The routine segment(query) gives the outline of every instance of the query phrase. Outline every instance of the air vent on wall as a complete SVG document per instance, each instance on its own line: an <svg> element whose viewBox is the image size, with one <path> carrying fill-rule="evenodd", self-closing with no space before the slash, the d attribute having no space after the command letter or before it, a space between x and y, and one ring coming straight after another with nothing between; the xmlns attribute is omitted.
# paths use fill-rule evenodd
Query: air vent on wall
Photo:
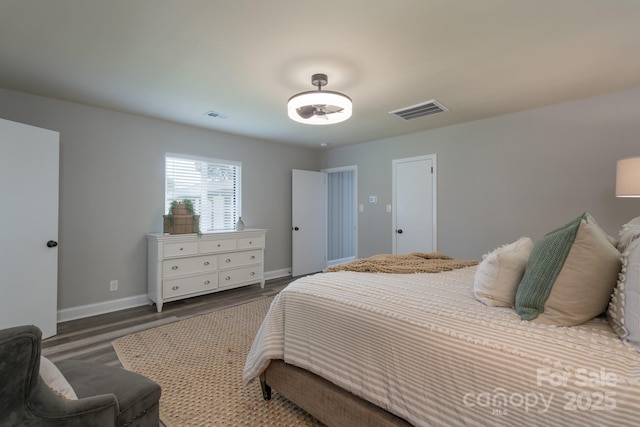
<svg viewBox="0 0 640 427"><path fill-rule="evenodd" d="M431 115L449 111L447 108L434 99L426 102L403 108L389 112L389 113L407 121Z"/></svg>

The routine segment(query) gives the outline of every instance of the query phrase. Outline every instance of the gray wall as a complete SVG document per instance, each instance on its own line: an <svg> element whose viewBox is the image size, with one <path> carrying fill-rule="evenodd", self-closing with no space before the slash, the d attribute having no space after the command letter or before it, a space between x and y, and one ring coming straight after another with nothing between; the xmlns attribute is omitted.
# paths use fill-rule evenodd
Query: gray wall
<svg viewBox="0 0 640 427"><path fill-rule="evenodd" d="M291 259L290 228L291 168L315 170L358 164L359 200L366 208L359 216L359 257L391 252L391 215L384 210L391 201L391 171L393 159L430 154L438 155L438 250L456 257L475 259L497 246L526 235L535 239L586 210L590 212L610 234L615 235L621 224L640 214L640 199L615 199L614 194L615 162L622 157L640 155L640 88L597 97L424 132L416 134L328 150L320 154L316 151L190 127L163 121L0 89L0 117L61 132L59 268L59 310L146 293L146 233L160 231L163 208L163 157L165 152L189 153L243 162L243 218L248 226L268 228L265 271L289 268ZM119 279L120 291L109 292L109 280ZM369 205L368 195L378 195L378 204Z"/></svg>
<svg viewBox="0 0 640 427"><path fill-rule="evenodd" d="M438 251L460 258L480 259L482 253L526 235L536 239L585 211L589 211L609 234L616 236L621 224L640 214L640 199L617 199L614 195L616 161L623 157L640 156L640 87L632 90L536 109L400 137L332 149L323 154L323 167L358 165L358 202L364 204L365 211L359 214L359 257L392 252L392 231L391 214L384 209L392 200L391 180L393 159L432 154L437 154L438 182ZM370 195L378 195L378 203L374 205L367 203Z"/></svg>
<svg viewBox="0 0 640 427"><path fill-rule="evenodd" d="M266 272L290 268L291 257L291 169L320 170L317 151L283 145L186 126L159 120L4 90L0 90L0 117L60 132L60 178L59 283L58 308L62 309L139 295L146 294L146 233L162 231L164 187L164 152L186 153L243 162L243 219L247 227L268 228L265 267ZM119 292L109 292L109 282L112 278L119 280Z"/></svg>

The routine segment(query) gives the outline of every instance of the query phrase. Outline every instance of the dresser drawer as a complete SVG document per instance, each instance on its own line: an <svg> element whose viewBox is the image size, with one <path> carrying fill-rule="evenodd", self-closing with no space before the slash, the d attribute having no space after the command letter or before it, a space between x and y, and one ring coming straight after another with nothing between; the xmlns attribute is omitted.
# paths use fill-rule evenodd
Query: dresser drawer
<svg viewBox="0 0 640 427"><path fill-rule="evenodd" d="M214 289L218 288L218 278L217 273L209 273L209 274L164 280L163 281L163 298L168 298Z"/></svg>
<svg viewBox="0 0 640 427"><path fill-rule="evenodd" d="M238 238L237 245L238 249L260 248L264 247L264 236L258 236L254 237Z"/></svg>
<svg viewBox="0 0 640 427"><path fill-rule="evenodd" d="M261 263L262 257L262 250L255 250L253 251L248 251L229 253L218 256L218 264L220 269L229 268L245 265L248 265L257 263Z"/></svg>
<svg viewBox="0 0 640 427"><path fill-rule="evenodd" d="M217 269L217 255L209 255L205 256L184 258L179 258L164 260L162 264L162 274L164 278L193 273L212 271Z"/></svg>
<svg viewBox="0 0 640 427"><path fill-rule="evenodd" d="M192 255L197 254L198 247L197 242L187 242L165 243L164 246L164 258L171 257L186 255Z"/></svg>
<svg viewBox="0 0 640 427"><path fill-rule="evenodd" d="M261 266L259 265L247 267L236 269L232 269L219 272L219 285L222 289L222 287L230 286L236 284L253 280L257 281L261 280Z"/></svg>
<svg viewBox="0 0 640 427"><path fill-rule="evenodd" d="M233 250L237 248L237 239L234 238L230 239L208 240L199 241L199 253L209 253L225 251L229 250Z"/></svg>

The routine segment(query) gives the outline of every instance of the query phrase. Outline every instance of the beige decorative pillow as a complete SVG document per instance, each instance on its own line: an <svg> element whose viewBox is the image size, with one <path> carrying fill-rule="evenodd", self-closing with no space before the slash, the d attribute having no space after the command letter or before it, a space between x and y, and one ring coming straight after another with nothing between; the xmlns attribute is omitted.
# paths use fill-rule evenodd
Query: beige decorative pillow
<svg viewBox="0 0 640 427"><path fill-rule="evenodd" d="M537 242L534 246L522 280L519 285L516 296L516 310L523 320L530 320L540 323L561 326L571 326L583 323L605 311L616 283L621 266L621 254L612 243L612 239L605 233L587 212L569 223L549 233Z"/></svg>
<svg viewBox="0 0 640 427"><path fill-rule="evenodd" d="M515 298L518 285L522 277L533 246L533 241L527 237L523 237L515 242L502 246L483 256L483 260L478 266L474 279L474 295L478 300L491 307L513 307L515 303Z"/></svg>
<svg viewBox="0 0 640 427"><path fill-rule="evenodd" d="M78 398L72 387L53 362L42 356L41 356L39 373L46 384L58 395L69 400L77 400Z"/></svg>

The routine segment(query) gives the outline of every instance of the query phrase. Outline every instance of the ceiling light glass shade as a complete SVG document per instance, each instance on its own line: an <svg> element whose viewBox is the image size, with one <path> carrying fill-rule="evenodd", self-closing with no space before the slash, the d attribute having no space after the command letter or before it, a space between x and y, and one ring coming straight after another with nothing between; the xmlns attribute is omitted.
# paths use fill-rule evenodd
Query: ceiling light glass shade
<svg viewBox="0 0 640 427"><path fill-rule="evenodd" d="M350 98L340 93L336 92L321 90L300 93L290 98L287 105L288 115L292 120L305 124L318 125L328 125L342 122L350 118L352 114L352 102ZM303 118L296 109L309 106L315 106L319 107L324 106L336 107L329 110L341 110L325 114L315 114L308 118Z"/></svg>
<svg viewBox="0 0 640 427"><path fill-rule="evenodd" d="M619 160L617 163L616 186L616 197L640 197L640 157L633 157Z"/></svg>

